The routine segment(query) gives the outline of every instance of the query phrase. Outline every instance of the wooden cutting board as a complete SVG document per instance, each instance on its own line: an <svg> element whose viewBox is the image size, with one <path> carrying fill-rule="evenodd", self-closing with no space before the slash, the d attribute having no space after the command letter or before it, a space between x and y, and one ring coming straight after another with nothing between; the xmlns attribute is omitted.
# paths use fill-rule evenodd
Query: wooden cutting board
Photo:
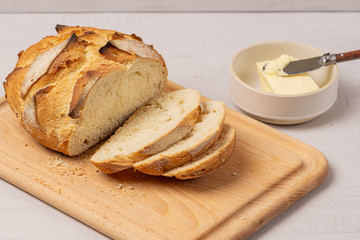
<svg viewBox="0 0 360 240"><path fill-rule="evenodd" d="M108 236L115 239L243 239L249 236L305 195L321 184L328 174L328 162L321 152L312 147L231 109L227 109L226 121L236 129L237 138L235 148L231 158L223 167L214 173L198 179L182 181L169 178L148 176L130 169L111 175L107 175L98 170L88 160L97 147L93 148L79 157L70 158L45 148L32 139L19 124L4 98L0 102L0 177L49 204ZM169 81L168 90L180 89L181 87Z"/></svg>

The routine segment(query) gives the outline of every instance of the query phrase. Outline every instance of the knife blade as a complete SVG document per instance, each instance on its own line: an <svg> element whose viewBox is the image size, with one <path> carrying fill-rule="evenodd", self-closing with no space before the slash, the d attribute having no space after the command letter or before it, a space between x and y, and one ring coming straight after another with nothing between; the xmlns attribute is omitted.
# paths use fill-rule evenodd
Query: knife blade
<svg viewBox="0 0 360 240"><path fill-rule="evenodd" d="M360 50L355 50L357 51L345 52L347 53L333 54L327 53L321 56L306 59L294 61L292 61L287 65L283 68L279 75L293 75L307 72L315 70L320 68L324 66L326 66L340 62L352 60L360 58Z"/></svg>

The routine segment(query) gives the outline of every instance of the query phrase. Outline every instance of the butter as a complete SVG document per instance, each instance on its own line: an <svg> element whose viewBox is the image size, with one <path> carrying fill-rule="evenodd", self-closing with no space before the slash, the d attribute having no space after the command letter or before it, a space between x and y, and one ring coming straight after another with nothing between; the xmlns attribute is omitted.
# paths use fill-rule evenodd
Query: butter
<svg viewBox="0 0 360 240"><path fill-rule="evenodd" d="M260 62L256 63L263 91L268 93L281 94L291 95L308 93L320 89L308 73L303 74L283 76L278 75L286 65L291 61L298 60L291 56L283 54L278 58L273 60ZM266 63L265 71L262 69Z"/></svg>

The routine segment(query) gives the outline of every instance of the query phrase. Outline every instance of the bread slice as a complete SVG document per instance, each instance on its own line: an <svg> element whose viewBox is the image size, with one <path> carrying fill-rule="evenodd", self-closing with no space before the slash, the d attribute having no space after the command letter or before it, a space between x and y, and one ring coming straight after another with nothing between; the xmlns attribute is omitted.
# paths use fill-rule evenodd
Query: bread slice
<svg viewBox="0 0 360 240"><path fill-rule="evenodd" d="M167 149L157 154L151 156L141 161L135 163L133 167L137 170L150 175L161 175L163 172L180 166L203 152L219 138L221 134L225 117L225 108L224 103L215 101L207 101L202 103L203 107L203 111L198 122L194 125L192 131L182 140L176 143Z"/></svg>
<svg viewBox="0 0 360 240"><path fill-rule="evenodd" d="M168 177L174 177L182 180L196 178L203 176L210 173L214 171L223 165L230 157L232 153L234 147L235 141L235 131L229 124L225 124L221 137L209 148L203 153L189 162L182 166L171 170L164 173L161 175Z"/></svg>
<svg viewBox="0 0 360 240"><path fill-rule="evenodd" d="M119 128L113 136L91 157L90 161L103 171L107 173L113 173L133 166L134 163L166 149L186 136L191 131L192 127L197 121L201 112L201 100L200 95L197 91L190 89L184 89L164 94L150 101L137 110L126 122L123 126Z"/></svg>

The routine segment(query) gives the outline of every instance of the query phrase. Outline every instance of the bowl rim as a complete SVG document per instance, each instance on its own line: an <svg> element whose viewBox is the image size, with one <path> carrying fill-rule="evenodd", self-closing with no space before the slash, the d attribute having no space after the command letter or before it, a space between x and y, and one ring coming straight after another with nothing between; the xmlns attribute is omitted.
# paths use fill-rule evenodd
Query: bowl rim
<svg viewBox="0 0 360 240"><path fill-rule="evenodd" d="M297 45L301 47L303 47L310 48L314 50L319 51L323 54L325 54L326 53L321 50L306 44L298 42L286 41L268 41L266 42L261 42L250 45L240 50L232 57L230 65L230 71L232 78L250 90L258 93L272 97L287 98L297 98L316 94L326 90L328 88L335 82L337 81L338 77L338 68L337 64L332 65L334 66L335 72L334 77L323 86L318 89L318 90L307 93L299 94L277 94L265 92L252 87L248 84L243 81L235 72L233 67L234 65L235 59L243 52L252 48L258 47L262 45L271 44L286 44Z"/></svg>

